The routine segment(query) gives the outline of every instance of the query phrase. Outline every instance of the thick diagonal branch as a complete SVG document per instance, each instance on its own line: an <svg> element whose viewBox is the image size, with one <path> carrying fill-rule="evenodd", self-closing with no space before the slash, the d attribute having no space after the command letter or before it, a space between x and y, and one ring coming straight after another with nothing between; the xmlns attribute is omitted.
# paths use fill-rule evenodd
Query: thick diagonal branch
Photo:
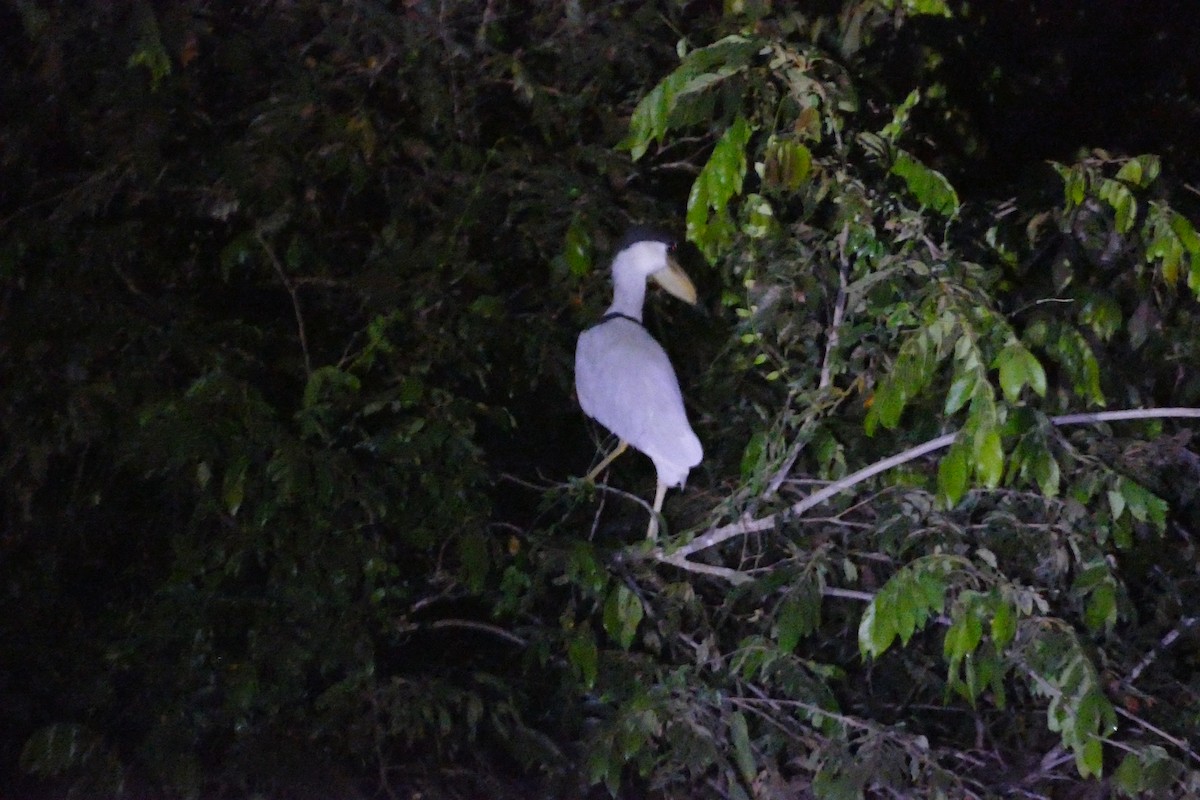
<svg viewBox="0 0 1200 800"><path fill-rule="evenodd" d="M696 567L687 557L695 553L718 545L735 537L771 529L788 519L796 517L828 499L894 467L951 445L958 433L949 433L868 466L831 484L778 512L759 518L744 517L732 523L713 528L670 553L660 549L655 551L654 557L660 561L691 570ZM1050 422L1056 426L1160 418L1200 418L1200 408L1162 408L1158 409L1136 409L1063 415L1051 418ZM714 574L712 569L697 570Z"/></svg>

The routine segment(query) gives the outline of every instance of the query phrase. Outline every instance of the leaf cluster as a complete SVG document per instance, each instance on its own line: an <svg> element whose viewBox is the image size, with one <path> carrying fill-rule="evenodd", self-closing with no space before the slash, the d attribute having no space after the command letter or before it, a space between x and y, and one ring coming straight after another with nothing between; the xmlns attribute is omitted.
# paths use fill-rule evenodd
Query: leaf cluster
<svg viewBox="0 0 1200 800"><path fill-rule="evenodd" d="M845 0L800 13L767 3L309 3L219 8L205 3L10 7L0 13L0 100L18 110L2 123L0 409L0 582L13 609L0 623L0 775L15 786L85 796L290 796L303 787L341 796L986 797L1104 783L1119 795L1189 796L1199 791L1195 649L1200 462L1186 425L1167 415L1077 418L1071 412L1200 405L1199 245L1192 207L1160 157L1095 150L1055 165L1034 193L999 202L962 189L932 109L961 122L944 83L892 86L879 73L913 30L930 35L919 75L938 77L951 30L972 34L973 18L941 0ZM569 398L573 337L608 301L604 259L625 223L678 219L709 313L692 315L651 299L646 323L673 353L707 457L686 491L667 500L662 547L640 542L648 466L626 455L603 486L540 479L580 473L595 448Z"/></svg>

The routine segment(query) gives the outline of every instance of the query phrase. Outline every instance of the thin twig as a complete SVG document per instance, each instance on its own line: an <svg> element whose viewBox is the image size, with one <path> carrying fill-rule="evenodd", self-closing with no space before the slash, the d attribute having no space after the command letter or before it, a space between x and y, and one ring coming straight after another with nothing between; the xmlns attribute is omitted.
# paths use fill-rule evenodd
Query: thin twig
<svg viewBox="0 0 1200 800"><path fill-rule="evenodd" d="M594 541L606 503L607 498L607 494L602 492L599 504L594 515L591 529L588 537L588 541ZM607 471L604 476L604 480L607 481Z"/></svg>
<svg viewBox="0 0 1200 800"><path fill-rule="evenodd" d="M829 325L826 345L821 368L818 388L823 391L831 384L832 361L839 342L839 334L844 315L847 298L849 263L845 253L845 244L848 237L849 223L846 223L841 234L838 238L839 260L839 284L835 299L833 311Z"/></svg>
<svg viewBox="0 0 1200 800"><path fill-rule="evenodd" d="M1148 731L1153 733L1175 746L1193 760L1200 764L1200 754L1190 748L1187 742L1166 732L1145 720L1133 714L1119 705L1113 705L1114 711Z"/></svg>
<svg viewBox="0 0 1200 800"><path fill-rule="evenodd" d="M484 632L505 640L520 647L525 647L529 644L525 639L501 627L488 623L462 619L440 619L427 623L405 623L397 627L397 633L403 634L428 629L456 628L474 630Z"/></svg>
<svg viewBox="0 0 1200 800"><path fill-rule="evenodd" d="M281 281L290 296L296 321L299 339L302 350L306 374L312 376L312 366L307 342L306 329L295 284L287 275L274 251L265 239L261 231L256 231L256 238L266 253Z"/></svg>
<svg viewBox="0 0 1200 800"><path fill-rule="evenodd" d="M651 172L674 170L685 172L692 174L699 174L700 168L691 162L683 161L675 161L657 164L649 168Z"/></svg>
<svg viewBox="0 0 1200 800"><path fill-rule="evenodd" d="M1166 634L1160 641L1131 671L1126 681L1131 685L1139 678L1141 673L1153 663L1161 652L1171 645L1178 639L1182 632L1200 622L1200 617L1182 618L1179 624Z"/></svg>
<svg viewBox="0 0 1200 800"><path fill-rule="evenodd" d="M773 499L791 471L796 461L809 440L809 432L815 424L814 418L808 418L803 424L797 434L791 449L784 461L769 482L761 497L763 501L768 502Z"/></svg>
<svg viewBox="0 0 1200 800"><path fill-rule="evenodd" d="M869 592L833 587L826 587L821 590L822 596L863 601L868 603L874 600L875 595Z"/></svg>
<svg viewBox="0 0 1200 800"><path fill-rule="evenodd" d="M1026 786L1034 784L1051 776L1058 767L1074 759L1074 755L1065 751L1061 744L1056 744L1040 759L1037 769L1027 774L1021 779L1020 784Z"/></svg>

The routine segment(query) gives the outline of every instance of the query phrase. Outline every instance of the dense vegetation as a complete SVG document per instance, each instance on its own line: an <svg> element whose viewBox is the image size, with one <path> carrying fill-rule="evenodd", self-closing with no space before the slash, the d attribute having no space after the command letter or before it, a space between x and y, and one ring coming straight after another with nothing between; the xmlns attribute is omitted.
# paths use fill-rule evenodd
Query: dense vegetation
<svg viewBox="0 0 1200 800"><path fill-rule="evenodd" d="M1200 454L1192 438L1200 403L1199 65L1187 14L1164 2L1117 19L1082 1L1043 9L937 0L823 0L792 11L767 2L339 2L44 4L0 4L0 592L0 792L6 796L153 797L949 797L1200 796ZM571 398L574 337L608 304L607 258L630 223L653 223L686 237L685 262L701 289L701 311L652 296L646 323L673 356L707 458L665 506L661 548L642 541L653 471L641 455L624 455L597 486L580 480L606 444ZM1085 87L1102 64L1137 64L1152 78L1118 86L1111 126Z"/></svg>

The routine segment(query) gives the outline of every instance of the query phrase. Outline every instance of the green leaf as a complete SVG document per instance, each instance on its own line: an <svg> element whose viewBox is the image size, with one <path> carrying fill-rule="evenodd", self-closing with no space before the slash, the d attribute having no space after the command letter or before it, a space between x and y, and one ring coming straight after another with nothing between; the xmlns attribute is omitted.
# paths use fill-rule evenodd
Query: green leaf
<svg viewBox="0 0 1200 800"><path fill-rule="evenodd" d="M64 723L57 723L38 728L26 741L21 751L19 761L21 769L29 774L46 778L56 778L71 774L85 773L88 792L71 791L64 796L80 794L85 796L116 797L123 795L124 779L122 766L114 750L99 733L84 725Z"/></svg>
<svg viewBox="0 0 1200 800"><path fill-rule="evenodd" d="M1164 530L1166 522L1166 514L1169 509L1168 504L1141 485L1134 481L1124 478L1119 478L1118 488L1125 505L1134 519L1140 522L1149 522L1159 531ZM1114 512L1114 518L1120 515Z"/></svg>
<svg viewBox="0 0 1200 800"><path fill-rule="evenodd" d="M1136 185L1140 184L1142 177L1142 168L1140 163L1135 160L1131 159L1124 164L1117 173L1116 178L1123 181Z"/></svg>
<svg viewBox="0 0 1200 800"><path fill-rule="evenodd" d="M701 115L684 113L689 107L687 100L693 96L705 93L725 79L744 70L761 46L758 40L732 34L704 48L696 49L687 54L680 66L657 85L637 105L631 119L629 136L618 146L629 150L634 161L642 158L652 140L661 142L670 129L701 122Z"/></svg>
<svg viewBox="0 0 1200 800"><path fill-rule="evenodd" d="M887 597L890 601L891 612L894 616L896 630L902 645L907 645L917 628L921 597L917 592L918 588L915 581L908 579L912 576L906 573L905 580L898 580L889 584L889 590Z"/></svg>
<svg viewBox="0 0 1200 800"><path fill-rule="evenodd" d="M1080 205L1086 195L1088 183L1087 174L1081 165L1075 165L1068 167L1058 163L1052 162L1053 167L1064 181L1064 195L1066 210L1070 210Z"/></svg>
<svg viewBox="0 0 1200 800"><path fill-rule="evenodd" d="M584 277L592 268L592 245L591 238L586 227L580 218L576 217L572 222L567 231L564 246L563 258L572 277L577 279Z"/></svg>
<svg viewBox="0 0 1200 800"><path fill-rule="evenodd" d="M1097 631L1111 627L1117 621L1116 588L1109 580L1097 586L1090 594L1085 610L1084 619L1090 630Z"/></svg>
<svg viewBox="0 0 1200 800"><path fill-rule="evenodd" d="M958 504L966 490L969 472L966 448L960 443L956 442L941 460L938 471L938 492L939 498L947 508L952 508Z"/></svg>
<svg viewBox="0 0 1200 800"><path fill-rule="evenodd" d="M774 216L774 210L770 202L763 195L752 193L746 196L743 203L742 223L741 228L742 232L752 239L764 239L776 233L779 227Z"/></svg>
<svg viewBox="0 0 1200 800"><path fill-rule="evenodd" d="M1028 378L1025 371L1026 363L1020 354L1022 349L1013 344L1004 348L997 356L996 363L999 368L999 378L1001 387L1006 400L1010 403L1015 403L1019 398L1021 390Z"/></svg>
<svg viewBox="0 0 1200 800"><path fill-rule="evenodd" d="M245 484L246 476L249 465L249 458L244 455L235 458L225 472L223 480L222 499L226 509L231 516L236 516L241 506L245 496Z"/></svg>
<svg viewBox="0 0 1200 800"><path fill-rule="evenodd" d="M760 468L765 453L767 442L767 437L765 433L760 431L752 435L743 452L741 463L741 475L743 481L748 481Z"/></svg>
<svg viewBox="0 0 1200 800"><path fill-rule="evenodd" d="M1114 520L1120 518L1126 507L1126 501L1123 493L1117 489L1112 489L1107 492L1107 496L1112 516Z"/></svg>
<svg viewBox="0 0 1200 800"><path fill-rule="evenodd" d="M957 212L960 204L956 191L943 174L922 164L905 151L900 151L891 169L891 173L904 179L910 192L921 204L947 216Z"/></svg>
<svg viewBox="0 0 1200 800"><path fill-rule="evenodd" d="M1040 397L1044 397L1047 389L1047 383L1045 371L1039 360L1028 349L1023 350L1024 369L1027 385Z"/></svg>
<svg viewBox="0 0 1200 800"><path fill-rule="evenodd" d="M136 14L139 31L139 35L135 50L128 60L127 69L141 66L146 68L151 78L151 91L157 91L163 79L171 73L172 69L170 57L162 41L155 13L148 4L136 4Z"/></svg>
<svg viewBox="0 0 1200 800"><path fill-rule="evenodd" d="M1097 337L1104 341L1110 340L1125 322L1119 305L1113 298L1106 294L1096 292L1088 294L1079 312L1079 319L1090 326Z"/></svg>
<svg viewBox="0 0 1200 800"><path fill-rule="evenodd" d="M953 621L945 636L944 643L944 656L948 659L957 661L974 652L982 640L983 631L982 622L972 608L964 609Z"/></svg>
<svg viewBox="0 0 1200 800"><path fill-rule="evenodd" d="M1135 795L1143 791L1141 760L1138 753L1126 753L1121 763L1113 774L1113 780L1121 792L1127 795Z"/></svg>
<svg viewBox="0 0 1200 800"><path fill-rule="evenodd" d="M730 718L730 733L734 749L736 763L744 781L748 784L753 784L757 775L757 769L749 737L747 722L743 714L739 711L734 711Z"/></svg>
<svg viewBox="0 0 1200 800"><path fill-rule="evenodd" d="M926 15L939 16L947 18L952 18L952 13L950 7L944 0L900 0L904 7L905 11L911 15ZM890 3L896 0L889 0Z"/></svg>
<svg viewBox="0 0 1200 800"><path fill-rule="evenodd" d="M687 238L696 244L711 264L730 243L735 230L728 209L729 200L741 192L747 165L745 149L752 131L750 123L739 115L722 136L692 187L687 204L686 214Z"/></svg>
<svg viewBox="0 0 1200 800"><path fill-rule="evenodd" d="M479 533L467 533L460 537L458 541L459 558L463 568L464 581L469 591L477 594L483 591L491 564L487 538Z"/></svg>
<svg viewBox="0 0 1200 800"><path fill-rule="evenodd" d="M997 650L1001 650L1005 647L1014 639L1017 626L1016 607L1001 598L997 603L991 621L990 634Z"/></svg>
<svg viewBox="0 0 1200 800"><path fill-rule="evenodd" d="M589 593L589 597L596 597L600 595L607 584L608 578L607 572L601 565L591 544L585 541L577 540L572 544L567 563L567 574L571 583Z"/></svg>
<svg viewBox="0 0 1200 800"><path fill-rule="evenodd" d="M776 624L778 648L787 654L794 651L800 639L814 631L819 623L820 602L818 597L813 597L805 592L798 592L785 600L781 605Z"/></svg>
<svg viewBox="0 0 1200 800"><path fill-rule="evenodd" d="M1103 759L1102 742L1097 736L1089 736L1081 748L1075 749L1076 765L1081 777L1086 778L1093 776L1099 777L1103 771Z"/></svg>
<svg viewBox="0 0 1200 800"><path fill-rule="evenodd" d="M25 743L20 757L21 767L29 773L46 776L55 776L85 764L105 748L103 738L86 726L73 724L51 724L38 729Z"/></svg>
<svg viewBox="0 0 1200 800"><path fill-rule="evenodd" d="M1101 406L1105 405L1103 393L1101 389L1099 364L1090 345L1079 332L1070 326L1062 326L1058 337L1052 342L1051 355L1064 367L1071 379L1073 391L1079 396L1096 405Z"/></svg>
<svg viewBox="0 0 1200 800"><path fill-rule="evenodd" d="M812 166L812 154L808 147L802 143L793 139L772 137L767 146L763 166L763 181L766 189L791 192L796 190L808 180Z"/></svg>
<svg viewBox="0 0 1200 800"><path fill-rule="evenodd" d="M957 376L951 385L945 402L944 411L945 415L952 415L965 406L970 399L978 379L978 374L972 371L963 373Z"/></svg>
<svg viewBox="0 0 1200 800"><path fill-rule="evenodd" d="M995 488L999 483L1003 475L1004 457L1000 433L997 429L992 428L984 432L979 440L976 456L975 471L981 482L989 488Z"/></svg>
<svg viewBox="0 0 1200 800"><path fill-rule="evenodd" d="M863 655L878 656L888 649L898 635L905 644L918 628L923 628L932 614L940 613L944 602L945 586L942 574L946 567L945 556L932 556L918 560L896 573L876 594L865 611L859 627L859 646Z"/></svg>
<svg viewBox="0 0 1200 800"><path fill-rule="evenodd" d="M934 569L924 569L917 572L916 586L921 591L922 615L921 619L922 625L931 614L940 614L943 609L947 587L946 582L941 574ZM936 564L930 564L929 567L941 567Z"/></svg>
<svg viewBox="0 0 1200 800"><path fill-rule="evenodd" d="M1057 461L1050 452L1043 447L1038 450L1031 458L1032 462L1032 475L1044 495L1051 498L1058 495L1060 480L1060 471Z"/></svg>
<svg viewBox="0 0 1200 800"><path fill-rule="evenodd" d="M902 390L892 381L888 380L876 390L866 421L866 425L868 434L873 433L873 427L875 423L881 424L888 429L892 429L896 427L906 404L906 398Z"/></svg>
<svg viewBox="0 0 1200 800"><path fill-rule="evenodd" d="M1145 188L1155 181L1160 172L1160 158L1155 155L1140 155L1126 161L1118 171L1116 178L1139 188Z"/></svg>
<svg viewBox="0 0 1200 800"><path fill-rule="evenodd" d="M1170 228L1184 248L1193 256L1200 255L1200 236L1191 222L1184 216L1176 212L1171 214L1170 221Z"/></svg>
<svg viewBox="0 0 1200 800"><path fill-rule="evenodd" d="M886 651L896 636L895 616L889 611L881 611L879 604L879 594L869 603L860 623L858 635L860 651L864 656L869 655L877 657Z"/></svg>
<svg viewBox="0 0 1200 800"><path fill-rule="evenodd" d="M322 402L326 402L333 397L344 394L355 394L361 390L361 382L359 378L334 366L328 365L316 369L310 374L306 384L303 399L303 405L306 410Z"/></svg>
<svg viewBox="0 0 1200 800"><path fill-rule="evenodd" d="M845 774L837 770L832 766L828 765L821 768L814 777L812 783L812 792L816 800L861 800L864 796L860 785L860 781L856 781L854 776Z"/></svg>
<svg viewBox="0 0 1200 800"><path fill-rule="evenodd" d="M594 688L598 673L598 649L590 628L581 625L576 631L568 643L568 659L576 671L585 690L590 691Z"/></svg>
<svg viewBox="0 0 1200 800"><path fill-rule="evenodd" d="M892 120L878 133L881 138L891 144L895 144L907 126L910 115L912 110L920 100L920 90L913 89L906 98L894 111ZM883 152L882 145L878 151Z"/></svg>
<svg viewBox="0 0 1200 800"><path fill-rule="evenodd" d="M1137 214L1137 202L1129 188L1117 180L1103 179L1099 182L1098 194L1100 198L1108 203L1114 210L1117 229L1120 233L1127 233L1131 230Z"/></svg>
<svg viewBox="0 0 1200 800"><path fill-rule="evenodd" d="M636 634L637 629L644 615L644 611L640 598L622 583L609 593L604 609L603 622L605 630L619 645L623 649L629 649Z"/></svg>

